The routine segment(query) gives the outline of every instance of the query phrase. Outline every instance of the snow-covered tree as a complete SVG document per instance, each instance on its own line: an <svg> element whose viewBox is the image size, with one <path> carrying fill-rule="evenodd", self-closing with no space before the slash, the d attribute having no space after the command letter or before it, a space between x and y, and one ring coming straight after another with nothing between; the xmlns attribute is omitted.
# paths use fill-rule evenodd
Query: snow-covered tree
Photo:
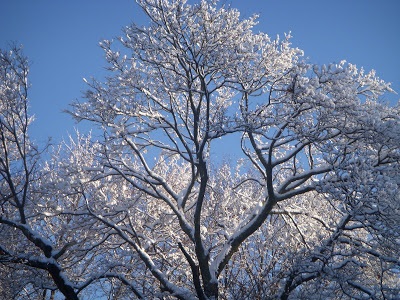
<svg viewBox="0 0 400 300"><path fill-rule="evenodd" d="M342 62L325 66L315 66L305 62L299 49L291 47L290 37L271 39L266 33L253 33L256 17L241 19L238 10L220 6L214 1L203 1L192 6L182 1L137 0L151 22L147 27L128 25L119 41L123 48L118 51L110 40L101 44L105 52L110 74L104 83L93 79L82 103L73 103L70 113L79 121L86 120L98 125L102 137L97 142L92 164L74 171L81 186L80 195L86 204L86 213L96 222L98 247L106 247L98 259L105 257L103 266L134 291L135 296L149 298L208 299L273 298L284 299L344 297L355 298L395 298L399 291L399 175L400 137L399 106L391 107L379 102L380 96L391 91L390 85L350 63ZM233 163L223 157L229 154L240 159ZM84 173L87 180L79 179Z"/></svg>
<svg viewBox="0 0 400 300"><path fill-rule="evenodd" d="M62 240L56 240L56 236L49 231L50 227L45 225L46 219L41 213L44 203L40 189L41 176L40 163L40 153L38 149L31 141L28 134L28 129L32 119L28 113L28 94L29 86L28 79L29 65L20 48L13 46L9 51L0 51L0 210L0 259L2 275L0 293L4 293L5 299L15 299L27 297L33 294L42 294L48 291L59 290L69 299L78 299L77 294L67 278L60 260L67 248Z"/></svg>
<svg viewBox="0 0 400 300"><path fill-rule="evenodd" d="M302 51L291 46L290 37L272 39L267 34L253 32L257 16L242 20L238 11L214 1L202 1L190 6L183 0L136 0L150 20L147 27L128 25L118 43L102 41L110 74L104 81L89 80L84 102L74 102L69 112L79 121L88 121L95 125L92 135L79 134L46 152L47 162L29 138L28 63L19 48L0 52L0 298L9 299L175 299L397 299L400 293L400 106L381 103L381 96L392 91L389 84L349 63L343 62L317 67L304 60Z"/></svg>
<svg viewBox="0 0 400 300"><path fill-rule="evenodd" d="M46 149L39 151L29 137L29 126L33 119L29 114L29 84L28 79L29 67L28 60L23 56L21 48L14 46L9 50L0 50L0 299L7 299L60 299L61 294L67 299L78 299L78 294L83 295L91 294L91 286L104 278L87 262L100 255L96 247L97 239L96 230L91 227L94 222L86 221L84 214L77 214L81 200L79 189L74 178L60 177L62 174L68 176L68 167L59 154L59 146L51 153L54 158L45 163L41 156ZM86 159L90 163L89 158L76 142L67 149L76 149L80 160ZM68 166L78 162L73 155L69 155Z"/></svg>

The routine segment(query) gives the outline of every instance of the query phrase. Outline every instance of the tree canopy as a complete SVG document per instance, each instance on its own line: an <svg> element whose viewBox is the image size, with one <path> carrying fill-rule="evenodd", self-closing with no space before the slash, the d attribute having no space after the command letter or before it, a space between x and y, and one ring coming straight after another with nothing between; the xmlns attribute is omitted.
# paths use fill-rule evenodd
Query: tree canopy
<svg viewBox="0 0 400 300"><path fill-rule="evenodd" d="M48 151L47 160L28 137L28 63L18 48L1 52L0 75L0 273L4 274L0 294L12 299L23 299L28 294L50 297L61 294L68 299L107 298L116 299L394 299L399 295L400 265L400 106L382 103L381 96L393 90L372 71L366 72L347 62L318 66L306 61L301 50L291 46L290 35L273 39L266 34L253 32L257 17L241 19L239 11L210 0L191 5L182 0L167 1L137 0L150 21L148 26L127 25L120 40L102 42L110 75L103 80L86 80L89 87L82 101L73 102L68 112L78 121L89 121L94 127L92 136L77 135Z"/></svg>

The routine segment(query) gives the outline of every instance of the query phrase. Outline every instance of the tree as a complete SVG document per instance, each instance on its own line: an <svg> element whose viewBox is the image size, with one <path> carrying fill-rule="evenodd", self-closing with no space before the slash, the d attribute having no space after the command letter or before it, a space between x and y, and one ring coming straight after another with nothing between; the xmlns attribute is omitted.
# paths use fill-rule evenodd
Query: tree
<svg viewBox="0 0 400 300"><path fill-rule="evenodd" d="M100 247L106 247L106 240L113 245L112 254L123 265L110 264L110 268L124 273L123 282L136 291L135 296L188 299L246 298L250 295L281 299L309 297L312 292L322 297L395 298L398 292L399 248L399 106L391 107L379 102L379 96L392 91L390 85L377 78L374 72L367 73L346 62L318 67L305 62L299 49L290 47L290 35L274 40L264 33L255 34L252 30L257 17L241 20L237 10L219 6L211 0L188 6L185 1L138 0L139 5L150 19L149 27L128 26L120 40L124 50L113 50L113 42L102 42L111 74L104 83L92 79L84 103L74 102L70 112L78 121L87 120L97 125L101 133L92 164L74 171L80 179L79 194L86 204L86 214L95 220L102 237ZM242 156L238 165L220 163L213 153L216 145L236 138L236 155ZM254 289L241 294L240 287L248 287L251 282Z"/></svg>
<svg viewBox="0 0 400 300"><path fill-rule="evenodd" d="M128 26L120 40L122 50L114 50L114 42L102 42L110 73L105 82L90 80L84 103L74 102L70 113L79 121L86 120L96 125L93 136L80 134L46 152L46 161L27 133L32 118L28 114L28 62L18 47L0 54L0 296L7 299L46 298L87 299L99 298L118 299L311 299L395 299L399 296L400 252L400 167L400 105L390 106L378 101L384 93L392 91L389 84L347 62L322 66L311 65L302 59L302 51L291 47L289 35L274 40L265 34L252 32L257 16L242 20L238 11L211 1L190 5L183 1L137 0L151 22L148 27Z"/></svg>
<svg viewBox="0 0 400 300"><path fill-rule="evenodd" d="M29 67L28 60L23 56L21 48L13 46L7 51L0 50L0 284L0 298L5 299L29 299L36 297L43 299L58 297L62 294L68 300L78 299L78 294L85 295L92 285L103 278L87 264L96 254L96 241L88 240L90 222L82 223L86 220L83 215L74 216L67 211L77 211L79 203L76 188L64 179L56 181L56 170L64 162L60 159L55 160L59 146L52 152L53 160L45 162L41 156L46 149L40 151L31 140L28 133L29 126L33 118L28 113L29 100L28 96L29 86L28 79ZM62 169L64 174L69 171L66 167ZM84 152L80 151L81 159Z"/></svg>
<svg viewBox="0 0 400 300"><path fill-rule="evenodd" d="M23 55L20 48L13 46L10 51L0 51L0 172L0 195L1 199L0 230L1 239L0 246L0 261L10 277L18 274L24 279L12 287L12 298L20 297L27 293L34 293L38 290L59 290L69 299L78 299L77 294L71 286L59 261L66 249L59 244L49 230L42 223L46 220L40 215L41 197L38 187L41 179L41 172L39 168L40 158L40 153L38 149L30 140L28 133L28 127L32 120L28 113L28 74L29 68L27 59Z"/></svg>

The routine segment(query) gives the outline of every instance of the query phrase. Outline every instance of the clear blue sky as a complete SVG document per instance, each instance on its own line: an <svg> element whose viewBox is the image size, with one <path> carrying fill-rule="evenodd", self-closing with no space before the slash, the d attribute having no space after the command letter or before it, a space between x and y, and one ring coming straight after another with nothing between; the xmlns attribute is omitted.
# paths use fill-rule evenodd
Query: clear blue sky
<svg viewBox="0 0 400 300"><path fill-rule="evenodd" d="M121 34L121 28L133 22L147 24L141 12L133 0L71 0L67 1L45 0L0 0L0 47L5 48L9 42L16 42L24 45L24 52L31 60L31 113L35 115L36 120L32 127L31 136L39 142L44 142L49 135L57 141L73 132L75 123L69 116L61 112L73 99L80 99L81 93L85 88L82 78L99 77L104 75L103 68L105 64L102 51L98 46L99 40L112 38ZM400 0L337 0L333 1L317 0L227 0L222 1L239 9L245 18L255 13L260 14L260 23L255 30L265 32L272 36L291 31L293 36L293 45L302 49L311 62L320 64L340 61L344 59L359 66L364 66L366 70L375 69L379 77L393 84L393 88L400 93ZM392 95L387 99L394 103L400 96Z"/></svg>

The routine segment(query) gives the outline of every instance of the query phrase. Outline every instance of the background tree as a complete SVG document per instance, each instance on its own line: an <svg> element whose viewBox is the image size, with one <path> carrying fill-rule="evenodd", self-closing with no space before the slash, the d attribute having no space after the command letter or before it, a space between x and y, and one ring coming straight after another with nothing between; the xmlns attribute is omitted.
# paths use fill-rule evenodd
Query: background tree
<svg viewBox="0 0 400 300"><path fill-rule="evenodd" d="M193 6L181 1L165 1L139 0L139 4L150 19L149 27L128 26L120 41L125 50L115 51L109 41L102 42L111 74L104 83L92 80L84 103L73 103L71 114L78 120L87 120L98 125L101 132L95 167L86 169L91 178L80 192L86 203L87 212L99 225L118 250L113 253L136 264L127 272L131 286L139 287L145 297L173 297L184 299L244 298L254 295L283 299L308 295L323 288L330 293L317 296L346 297L395 298L398 275L398 228L399 107L389 107L377 102L380 96L391 88L372 73L367 73L346 62L319 67L302 62L302 52L290 46L289 38L272 40L264 33L255 34L252 30L257 17L241 20L238 11L205 0ZM230 147L237 147L244 159L238 168L221 164L214 155L215 144L237 139ZM257 289L240 294L239 286L245 287L252 279ZM139 284L143 277L149 280L147 285ZM90 188L95 184L106 190Z"/></svg>
<svg viewBox="0 0 400 300"><path fill-rule="evenodd" d="M7 277L19 275L24 279L14 286L13 298L38 291L59 289L68 299L77 299L77 295L67 278L61 265L58 261L66 249L56 242L53 235L43 226L44 218L40 216L40 208L43 203L38 188L40 180L40 153L36 146L29 140L28 129L32 119L28 114L28 72L29 68L27 59L23 56L20 48L14 47L8 51L0 51L0 172L0 195L1 199L0 230L1 239L0 246L0 261L5 269L10 273Z"/></svg>
<svg viewBox="0 0 400 300"><path fill-rule="evenodd" d="M0 298L5 299L44 299L58 297L62 294L68 299L78 299L78 294L87 295L94 292L89 290L91 285L102 279L101 274L89 263L96 255L96 239L90 240L88 235L96 231L88 231L93 222L87 222L83 215L79 215L80 196L78 187L72 178L55 176L64 174L68 176L68 167L63 167L63 173L58 171L63 164L58 146L51 154L53 158L46 162L41 158L42 154L32 142L28 133L29 126L32 120L28 112L29 100L28 95L29 85L28 81L29 65L20 48L14 46L9 50L0 52L0 276ZM80 160L90 157L80 151ZM70 157L69 164L79 163ZM69 149L80 148L72 144ZM76 212L77 216L72 215Z"/></svg>

